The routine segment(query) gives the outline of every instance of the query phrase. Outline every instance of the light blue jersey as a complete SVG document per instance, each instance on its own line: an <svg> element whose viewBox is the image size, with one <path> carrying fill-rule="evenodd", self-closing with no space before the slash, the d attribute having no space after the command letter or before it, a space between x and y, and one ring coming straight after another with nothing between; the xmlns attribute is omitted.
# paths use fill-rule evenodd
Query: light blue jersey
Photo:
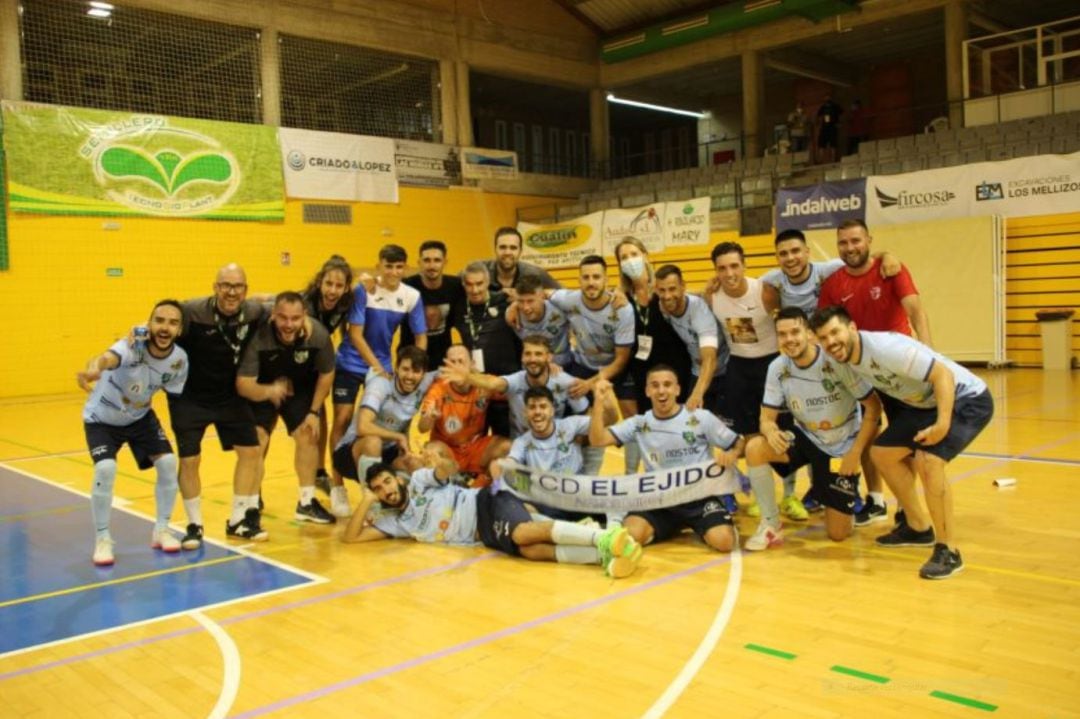
<svg viewBox="0 0 1080 719"><path fill-rule="evenodd" d="M717 363L714 377L725 374L729 355L727 343L722 339L720 329L715 316L702 298L695 295L686 295L687 305L682 315L676 316L663 313L664 318L673 328L685 345L692 361L692 374L699 378L701 370L701 355L700 348L705 347L717 348Z"/></svg>
<svg viewBox="0 0 1080 719"><path fill-rule="evenodd" d="M859 331L862 352L859 362L848 364L854 372L864 378L878 390L913 407L927 409L936 407L937 403L933 393L933 386L929 379L930 372L935 362L943 363L953 374L956 385L956 399L974 397L986 391L987 387L982 380L965 368L910 337L898 333Z"/></svg>
<svg viewBox="0 0 1080 719"><path fill-rule="evenodd" d="M366 384L360 407L372 410L375 414L375 424L381 428L407 435L412 419L418 412L424 396L437 377L437 372L427 372L412 393L402 393L397 386L396 377L377 376L370 379ZM337 447L350 446L357 438L358 418L350 423L347 433L338 442Z"/></svg>
<svg viewBox="0 0 1080 719"><path fill-rule="evenodd" d="M412 474L408 484L409 498L405 507L401 510L378 508L373 522L374 527L385 534L398 538L412 538L420 542L465 545L476 544L477 519L476 496L482 489L469 489L453 484L440 482L436 477L433 469L423 467Z"/></svg>
<svg viewBox="0 0 1080 719"><path fill-rule="evenodd" d="M780 303L781 308L795 306L800 308L809 316L817 309L821 286L825 280L837 271L844 267L844 261L837 258L823 262L809 262L810 273L807 279L800 283L793 283L787 275L780 268L771 270L760 278L762 282L774 287L779 291Z"/></svg>
<svg viewBox="0 0 1080 719"><path fill-rule="evenodd" d="M187 355L179 346L174 345L169 355L162 359L155 358L147 351L140 351L129 347L127 340L119 340L107 350L119 358L120 364L115 368L103 371L85 404L82 417L85 422L100 423L115 426L127 426L144 417L150 411L153 394L161 389L170 394L178 394L182 391L188 375L189 365Z"/></svg>
<svg viewBox="0 0 1080 719"><path fill-rule="evenodd" d="M725 451L731 449L740 438L712 413L702 409L691 411L682 406L672 418L657 419L651 410L642 415L635 415L611 426L609 430L621 446L633 441L639 444L646 469L652 471L696 464L714 460L712 448L717 447Z"/></svg>
<svg viewBox="0 0 1080 719"><path fill-rule="evenodd" d="M567 366L572 358L570 347L569 336L570 326L567 315L561 310L553 305L550 300L544 303L544 316L536 322L531 322L519 311L518 315L521 327L515 328L515 332L522 340L531 335L541 335L548 339L553 355L553 361L560 366Z"/></svg>
<svg viewBox="0 0 1080 719"><path fill-rule="evenodd" d="M581 469L583 461L581 446L574 440L579 437L588 437L590 422L590 417L577 415L561 419L555 419L553 433L545 438L538 438L530 431L517 437L513 442L507 458L518 464L547 471L568 474L577 474Z"/></svg>
<svg viewBox="0 0 1080 719"><path fill-rule="evenodd" d="M526 414L525 392L530 388L527 372L523 370L513 374L501 376L509 384L505 393L510 412L513 437L525 434L529 429ZM581 380L565 372L554 374L550 372L545 386L553 393L555 401L554 409L556 418L566 417L568 410L574 414L584 413L588 408L588 401L586 397L572 398L568 395L571 385Z"/></svg>
<svg viewBox="0 0 1080 719"><path fill-rule="evenodd" d="M423 334L427 331L424 307L418 290L403 283L392 291L378 285L373 293L368 293L360 283L354 289L354 300L348 319L348 326L363 326L363 337L385 370L392 367L391 348L395 331L406 320L413 335ZM347 336L339 346L336 366L354 374L365 375L370 368Z"/></svg>
<svg viewBox="0 0 1080 719"><path fill-rule="evenodd" d="M578 364L593 370L598 371L614 361L616 347L632 347L635 341L634 330L634 315L632 307L628 304L617 310L612 307L610 301L603 308L596 310L585 307L581 290L556 290L550 298L552 304L567 314L576 343L572 353L574 361Z"/></svg>
<svg viewBox="0 0 1080 719"><path fill-rule="evenodd" d="M873 390L872 386L856 374L847 366L832 359L819 347L815 347L816 357L808 367L800 367L788 356L782 354L770 363L767 374L762 405L777 410L790 409L798 427L817 447L830 456L841 457L850 450L860 429L862 417L860 399L865 399Z"/></svg>

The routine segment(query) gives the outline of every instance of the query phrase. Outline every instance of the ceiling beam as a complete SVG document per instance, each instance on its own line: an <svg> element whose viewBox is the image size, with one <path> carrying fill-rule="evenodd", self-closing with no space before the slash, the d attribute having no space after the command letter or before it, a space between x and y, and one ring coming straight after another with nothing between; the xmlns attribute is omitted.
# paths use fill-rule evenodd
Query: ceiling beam
<svg viewBox="0 0 1080 719"><path fill-rule="evenodd" d="M578 9L578 5L584 3L581 1L576 2L573 0L553 0L555 4L572 16L582 24L591 30L598 38L603 37L607 34L605 30L584 13Z"/></svg>
<svg viewBox="0 0 1080 719"><path fill-rule="evenodd" d="M766 53L764 60L765 66L793 75L818 80L840 87L851 87L855 85L857 76L855 69L846 64L792 48L783 48Z"/></svg>

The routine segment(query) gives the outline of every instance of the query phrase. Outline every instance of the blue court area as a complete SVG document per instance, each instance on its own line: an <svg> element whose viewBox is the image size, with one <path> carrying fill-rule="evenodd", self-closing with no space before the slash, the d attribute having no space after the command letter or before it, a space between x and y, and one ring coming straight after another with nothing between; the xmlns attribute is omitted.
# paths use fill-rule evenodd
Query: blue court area
<svg viewBox="0 0 1080 719"><path fill-rule="evenodd" d="M168 554L150 548L152 521L114 508L111 529L115 544L116 564L109 568L96 568L90 560L94 540L88 498L0 466L0 630L0 654L151 619L312 582L312 577L206 542L199 551Z"/></svg>

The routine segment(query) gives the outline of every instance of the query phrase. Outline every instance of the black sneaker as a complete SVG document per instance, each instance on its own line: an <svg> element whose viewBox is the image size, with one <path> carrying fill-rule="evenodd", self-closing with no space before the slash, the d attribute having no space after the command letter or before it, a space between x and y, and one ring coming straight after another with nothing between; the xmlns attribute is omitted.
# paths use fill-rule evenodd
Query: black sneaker
<svg viewBox="0 0 1080 719"><path fill-rule="evenodd" d="M203 526L198 524L190 523L187 526L185 535L181 540L181 547L185 550L197 550L202 546L203 540Z"/></svg>
<svg viewBox="0 0 1080 719"><path fill-rule="evenodd" d="M854 525L859 527L868 525L872 523L883 522L888 521L886 505L882 504L878 504L872 497L868 496L865 501L861 510L855 514Z"/></svg>
<svg viewBox="0 0 1080 719"><path fill-rule="evenodd" d="M916 531L906 524L896 526L889 533L876 538L877 545L885 547L926 546L933 546L935 542L935 535L932 527L922 531Z"/></svg>
<svg viewBox="0 0 1080 719"><path fill-rule="evenodd" d="M336 518L324 508L320 504L314 497L309 505L302 505L298 502L295 512L295 519L299 521L307 521L319 524L332 524L336 522Z"/></svg>
<svg viewBox="0 0 1080 719"><path fill-rule="evenodd" d="M894 526L907 526L906 517L904 510L898 508L894 516Z"/></svg>
<svg viewBox="0 0 1080 719"><path fill-rule="evenodd" d="M944 579L959 573L963 571L964 565L959 551L952 551L944 543L936 543L931 558L921 568L919 574L923 579Z"/></svg>
<svg viewBox="0 0 1080 719"><path fill-rule="evenodd" d="M264 510L264 502L261 493L261 491L258 496L258 509L260 513Z"/></svg>
<svg viewBox="0 0 1080 719"><path fill-rule="evenodd" d="M328 474L323 468L316 471L315 482L315 487L328 496L330 495L330 479Z"/></svg>
<svg viewBox="0 0 1080 719"><path fill-rule="evenodd" d="M234 525L227 520L226 525L226 534L228 538L242 539L253 541L266 541L268 538L268 531L262 528L260 521L261 519L259 510L253 507L249 507L245 512L244 518Z"/></svg>

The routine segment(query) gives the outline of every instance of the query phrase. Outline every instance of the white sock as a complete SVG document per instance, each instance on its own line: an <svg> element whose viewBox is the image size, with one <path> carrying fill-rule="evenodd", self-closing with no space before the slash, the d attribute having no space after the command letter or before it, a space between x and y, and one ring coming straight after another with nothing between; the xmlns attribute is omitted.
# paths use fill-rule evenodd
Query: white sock
<svg viewBox="0 0 1080 719"><path fill-rule="evenodd" d="M779 510L776 500L774 479L770 465L750 466L748 473L752 487L760 509L762 521L774 527L780 527Z"/></svg>
<svg viewBox="0 0 1080 719"><path fill-rule="evenodd" d="M884 507L885 505L885 497L883 492L868 492L868 494L873 501L876 505Z"/></svg>
<svg viewBox="0 0 1080 719"><path fill-rule="evenodd" d="M786 498L795 494L797 472L793 472L783 478L784 493L782 497Z"/></svg>
<svg viewBox="0 0 1080 719"><path fill-rule="evenodd" d="M561 563L584 564L599 564L600 557L598 551L595 547L591 546L555 545L555 557L557 562Z"/></svg>
<svg viewBox="0 0 1080 719"><path fill-rule="evenodd" d="M254 494L252 495L246 495L239 497L243 502L245 509L246 514L246 509L250 508L259 509L259 502L260 494Z"/></svg>
<svg viewBox="0 0 1080 719"><path fill-rule="evenodd" d="M556 519L553 523L552 532L552 541L557 545L595 546L601 532L596 528Z"/></svg>
<svg viewBox="0 0 1080 719"><path fill-rule="evenodd" d="M178 465L176 454L167 454L158 458L154 463L157 474L157 482L155 487L156 507L155 533L166 529L175 503L175 499L178 491L177 475Z"/></svg>
<svg viewBox="0 0 1080 719"><path fill-rule="evenodd" d="M192 523L201 526L203 525L203 520L201 512L201 496L196 496L189 499L183 499L183 503L189 523Z"/></svg>
<svg viewBox="0 0 1080 719"><path fill-rule="evenodd" d="M348 494L345 486L332 486L330 492L331 502L339 504L342 503L348 504Z"/></svg>
<svg viewBox="0 0 1080 719"><path fill-rule="evenodd" d="M110 539L109 526L114 483L117 471L117 462L113 459L104 459L94 463L94 474L91 499L92 518L97 539Z"/></svg>
<svg viewBox="0 0 1080 719"><path fill-rule="evenodd" d="M235 525L244 519L245 514L247 507L247 496L241 495L234 495L232 502L232 506L229 523Z"/></svg>
<svg viewBox="0 0 1080 719"><path fill-rule="evenodd" d="M315 486L300 486L300 502L301 506L306 506L310 505L315 495Z"/></svg>

